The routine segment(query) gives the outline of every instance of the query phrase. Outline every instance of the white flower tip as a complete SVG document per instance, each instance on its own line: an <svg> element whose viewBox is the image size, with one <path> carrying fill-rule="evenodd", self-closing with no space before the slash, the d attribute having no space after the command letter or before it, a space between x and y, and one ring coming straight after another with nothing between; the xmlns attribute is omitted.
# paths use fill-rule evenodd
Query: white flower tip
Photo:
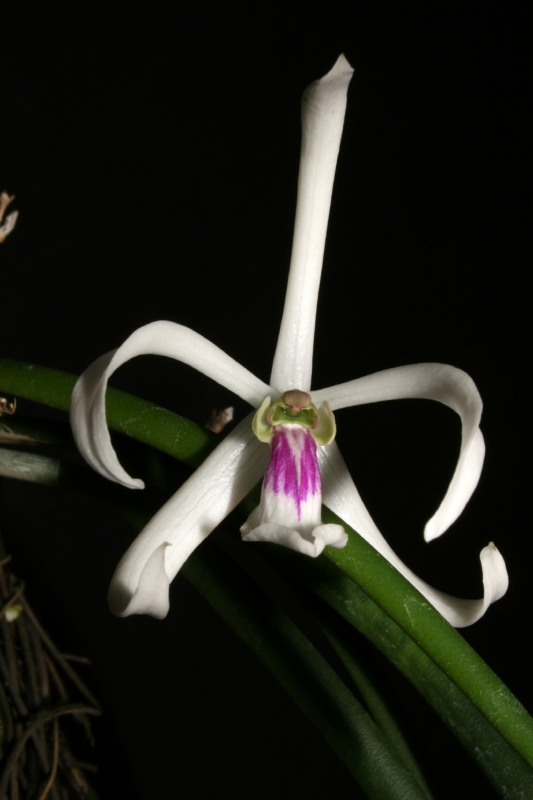
<svg viewBox="0 0 533 800"><path fill-rule="evenodd" d="M147 614L161 620L168 614L169 606L169 580L165 568L165 550L169 543L165 542L157 547L149 557L140 574L136 588L133 592L124 580L123 574L126 570L126 562L120 563L112 579L108 594L108 603L112 612L119 617L125 617L135 614Z"/></svg>
<svg viewBox="0 0 533 800"><path fill-rule="evenodd" d="M344 547L348 541L348 537L342 526L335 524L322 524L312 529L311 540L307 539L297 530L276 523L266 522L250 530L250 526L246 523L241 528L242 537L243 541L263 541L278 544L306 555L315 558L321 554L325 546L329 546L339 549Z"/></svg>
<svg viewBox="0 0 533 800"><path fill-rule="evenodd" d="M448 597L446 605L448 613L443 614L451 624L459 628L471 625L481 618L486 612L491 604L497 601L506 593L509 583L508 576L504 560L492 541L488 546L484 547L480 554L480 559L482 570L482 576L484 589L483 598L479 600L466 600ZM444 597L438 591L436 594ZM433 602L430 596L428 599Z"/></svg>
<svg viewBox="0 0 533 800"><path fill-rule="evenodd" d="M461 453L455 472L445 497L437 511L425 526L424 539L428 542L438 537L446 531L461 514L479 482L485 454L485 446L483 436L479 428L476 428L468 443Z"/></svg>
<svg viewBox="0 0 533 800"><path fill-rule="evenodd" d="M483 572L483 582L489 603L492 603L501 598L507 591L509 584L508 574L504 560L494 543L490 542L488 546L484 547L480 554L480 559Z"/></svg>
<svg viewBox="0 0 533 800"><path fill-rule="evenodd" d="M325 545L338 549L344 548L348 542L348 536L342 526L334 523L329 523L327 524L323 524L315 528L312 533L315 538L323 541Z"/></svg>
<svg viewBox="0 0 533 800"><path fill-rule="evenodd" d="M303 109L313 109L320 112L318 118L320 118L320 113L329 108L330 113L336 121L330 131L336 143L331 152L335 153L333 161L333 171L331 175L332 181L334 172L343 124L346 105L346 99L347 89L354 71L342 53L330 71L321 78L310 84L303 93ZM337 101L330 105L333 98ZM304 138L306 125L304 120ZM309 121L314 118L312 114ZM328 213L329 211L329 199L328 201ZM301 389L301 384L297 382Z"/></svg>
<svg viewBox="0 0 533 800"><path fill-rule="evenodd" d="M351 75L354 71L342 52L338 58L333 67L328 74L330 76L336 76L340 75L344 73Z"/></svg>
<svg viewBox="0 0 533 800"><path fill-rule="evenodd" d="M337 87L341 92L345 93L354 71L353 69L343 54L341 54L330 71L320 79L311 84L304 93L303 99L306 100L312 93L314 89L330 84ZM341 128L342 131L342 123Z"/></svg>
<svg viewBox="0 0 533 800"><path fill-rule="evenodd" d="M107 384L107 373L116 351L111 351L93 362L78 379L72 392L70 418L73 435L77 446L81 454L90 466L106 478L132 489L144 489L144 482L140 479L131 477L120 464L112 445L105 414L105 392Z"/></svg>
<svg viewBox="0 0 533 800"><path fill-rule="evenodd" d="M424 529L424 541L429 542L439 537L444 531L438 529L435 520L435 516L430 520L429 520Z"/></svg>

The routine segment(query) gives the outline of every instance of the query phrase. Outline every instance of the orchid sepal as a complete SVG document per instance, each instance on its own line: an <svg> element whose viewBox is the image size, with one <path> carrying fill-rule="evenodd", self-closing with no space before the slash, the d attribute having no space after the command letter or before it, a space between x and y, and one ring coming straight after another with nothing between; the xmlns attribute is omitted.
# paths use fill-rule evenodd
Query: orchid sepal
<svg viewBox="0 0 533 800"><path fill-rule="evenodd" d="M288 282L282 320L271 373L271 384L281 391L290 386L296 386L303 391L309 391L311 384L312 361L316 310L334 178L345 116L348 87L354 71L342 54L328 74L309 86L304 92L302 100L302 138L295 225Z"/></svg>
<svg viewBox="0 0 533 800"><path fill-rule="evenodd" d="M221 443L181 487L159 510L133 542L122 558L112 578L108 598L111 609L117 616L128 616L135 613L146 613L162 619L168 611L168 586L188 557L214 529L254 487L264 473L268 459L268 449L256 440L251 429L251 415L247 416ZM146 575L151 576L152 587Z"/></svg>
<svg viewBox="0 0 533 800"><path fill-rule="evenodd" d="M169 321L158 321L137 329L119 348L100 357L80 376L73 390L70 414L72 429L79 450L90 465L103 476L130 488L144 488L143 482L128 475L119 462L111 442L105 415L105 394L108 380L117 368L132 358L144 354L163 355L193 366L257 408L271 389L219 348L189 328Z"/></svg>

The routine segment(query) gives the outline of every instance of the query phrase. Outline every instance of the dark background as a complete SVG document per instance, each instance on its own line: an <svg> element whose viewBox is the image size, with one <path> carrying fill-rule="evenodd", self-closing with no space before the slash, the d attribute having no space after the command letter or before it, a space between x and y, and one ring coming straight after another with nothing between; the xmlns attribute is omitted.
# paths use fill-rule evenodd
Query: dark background
<svg viewBox="0 0 533 800"><path fill-rule="evenodd" d="M459 449L459 424L452 412L436 404L408 400L339 412L338 440L362 496L387 539L417 573L444 591L471 598L481 595L478 553L491 539L501 548L511 576L509 593L464 635L527 706L532 704L529 661L531 533L526 433L530 307L524 272L526 227L524 118L526 61L518 18L381 6L368 3L201 3L187 12L170 3L95 3L6 3L0 22L2 64L0 188L16 195L17 228L0 249L2 355L80 373L96 356L119 345L136 327L160 318L192 326L267 382L276 342L290 255L299 153L299 103L303 88L329 70L341 51L355 68L337 172L317 320L313 386L322 387L392 366L432 360L453 364L472 375L483 397L487 456L481 482L463 515L442 538L426 546L421 531L445 492ZM3 534L28 594L61 648L91 656L94 668L86 675L106 710L96 727L102 797L158 798L257 797L357 798L350 775L253 657L180 576L172 586L170 616L163 622L137 617L117 621L106 609L106 591L113 569L134 533L103 505L71 495L3 480L1 490ZM212 408L234 403L240 419L246 405L180 364L145 356L123 367L112 383L203 423ZM493 796L453 740L401 679L395 689L445 797ZM45 413L21 401L20 413Z"/></svg>

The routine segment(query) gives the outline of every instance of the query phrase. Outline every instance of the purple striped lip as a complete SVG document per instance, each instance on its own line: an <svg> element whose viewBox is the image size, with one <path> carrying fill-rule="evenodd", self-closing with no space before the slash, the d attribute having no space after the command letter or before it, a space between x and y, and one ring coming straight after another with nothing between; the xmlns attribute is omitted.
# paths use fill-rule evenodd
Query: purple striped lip
<svg viewBox="0 0 533 800"><path fill-rule="evenodd" d="M271 456L264 478L263 487L264 491L272 491L275 495L283 494L293 500L299 522L302 515L302 505L310 498L321 494L321 481L316 452L316 444L309 430L300 425L294 424L284 424L273 427L273 437L271 443Z"/></svg>

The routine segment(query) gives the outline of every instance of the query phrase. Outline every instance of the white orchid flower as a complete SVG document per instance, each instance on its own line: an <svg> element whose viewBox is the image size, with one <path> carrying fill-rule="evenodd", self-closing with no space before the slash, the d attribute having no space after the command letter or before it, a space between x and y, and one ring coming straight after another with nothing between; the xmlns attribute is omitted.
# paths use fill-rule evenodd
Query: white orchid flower
<svg viewBox="0 0 533 800"><path fill-rule="evenodd" d="M492 543L481 552L485 598L475 601L456 599L435 590L412 573L393 552L373 522L360 497L334 440L335 424L332 411L349 406L405 398L424 398L438 401L458 412L462 422L462 446L455 473L442 504L425 528L426 541L441 535L459 516L477 484L484 459L484 442L479 427L482 403L473 381L461 370L442 364L420 364L391 369L326 389L310 392L316 308L333 182L345 114L347 90L353 71L342 55L330 72L304 92L302 107L302 144L295 229L286 300L270 383L265 384L206 339L186 327L167 321L154 322L135 331L120 348L102 356L82 374L73 392L71 418L77 445L88 463L104 476L129 488L143 488L143 481L131 478L121 467L111 443L105 416L105 391L110 374L131 358L145 353L169 356L198 369L258 409L252 423L252 414L241 422L149 522L124 555L113 576L109 593L110 608L120 617L143 612L163 619L169 609L169 585L187 558L264 476L261 503L242 528L244 539L274 541L311 556L318 556L326 545L343 548L348 538L340 525L323 525L320 516L321 500L379 551L456 627L473 623L506 591L508 580L503 559Z"/></svg>

